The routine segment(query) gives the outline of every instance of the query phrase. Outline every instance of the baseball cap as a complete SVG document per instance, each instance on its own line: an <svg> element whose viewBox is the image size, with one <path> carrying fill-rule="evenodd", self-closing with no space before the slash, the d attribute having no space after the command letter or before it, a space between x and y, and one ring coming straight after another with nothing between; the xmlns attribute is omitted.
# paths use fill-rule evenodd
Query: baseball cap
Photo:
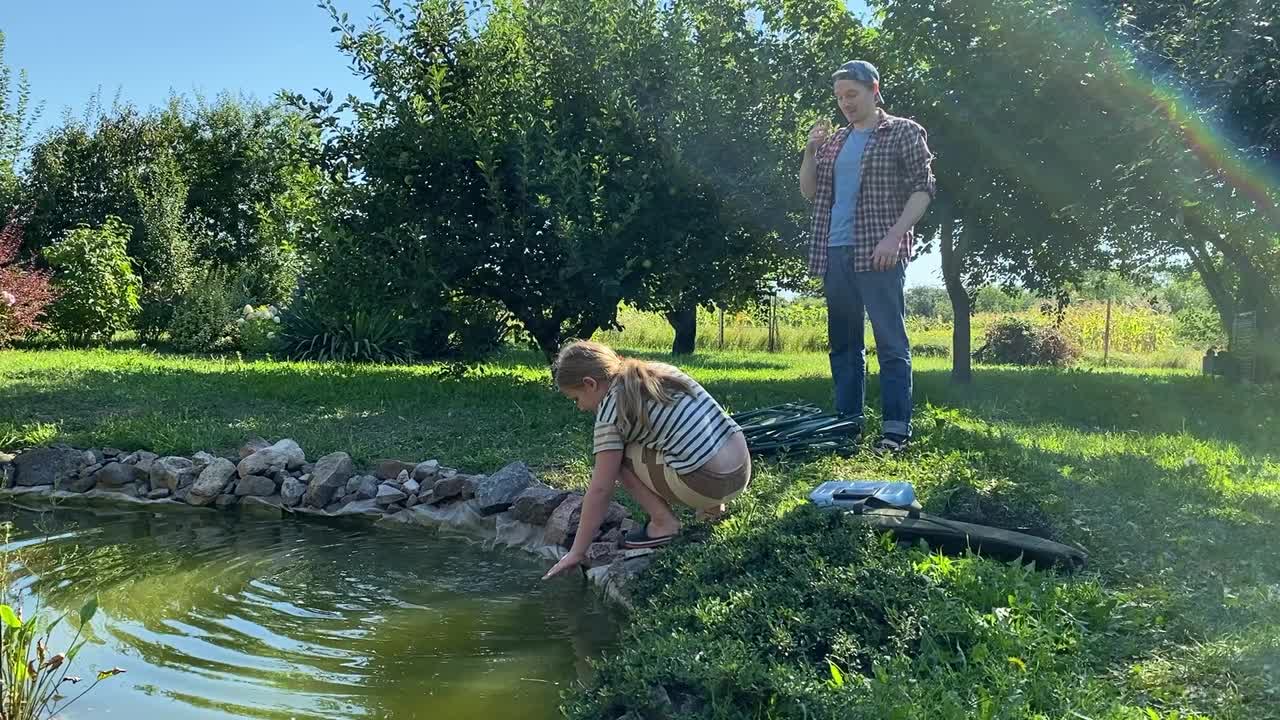
<svg viewBox="0 0 1280 720"><path fill-rule="evenodd" d="M877 67L866 61L857 60L844 63L832 76L833 81L843 79L851 80L870 85L879 85L880 77ZM876 101L883 104L883 96L877 88Z"/></svg>

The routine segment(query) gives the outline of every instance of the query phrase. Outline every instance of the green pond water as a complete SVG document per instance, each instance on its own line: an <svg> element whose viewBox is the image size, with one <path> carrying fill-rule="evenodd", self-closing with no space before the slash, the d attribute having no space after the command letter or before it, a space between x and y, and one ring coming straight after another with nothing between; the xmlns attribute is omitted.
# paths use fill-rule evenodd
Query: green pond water
<svg viewBox="0 0 1280 720"><path fill-rule="evenodd" d="M589 660L610 647L615 629L608 612L581 582L539 582L544 565L509 552L488 551L464 540L421 531L396 531L310 521L254 521L212 513L60 511L40 514L5 509L0 515L14 523L7 554L27 612L40 605L47 614L73 613L96 593L101 608L72 674L90 677L99 669L121 666L127 674L108 680L73 708L65 717L186 720L224 718L555 718L563 689L587 677Z"/></svg>

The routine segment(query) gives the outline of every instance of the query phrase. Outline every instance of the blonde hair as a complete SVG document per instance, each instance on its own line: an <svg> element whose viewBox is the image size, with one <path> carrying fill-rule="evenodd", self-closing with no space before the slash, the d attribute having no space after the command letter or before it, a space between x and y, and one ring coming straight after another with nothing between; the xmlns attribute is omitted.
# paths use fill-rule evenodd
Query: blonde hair
<svg viewBox="0 0 1280 720"><path fill-rule="evenodd" d="M567 389L580 387L588 377L607 386L616 383L619 387L616 401L619 418L630 427L637 427L643 424L645 404L651 400L663 405L674 403L677 393L692 393L694 389L673 366L631 358L623 358L610 347L591 341L576 341L562 348L553 366L553 378L558 388Z"/></svg>

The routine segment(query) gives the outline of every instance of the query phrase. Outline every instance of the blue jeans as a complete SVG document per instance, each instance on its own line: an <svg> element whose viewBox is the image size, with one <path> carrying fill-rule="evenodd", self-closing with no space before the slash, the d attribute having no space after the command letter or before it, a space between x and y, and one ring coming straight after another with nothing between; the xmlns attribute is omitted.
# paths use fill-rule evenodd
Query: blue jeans
<svg viewBox="0 0 1280 720"><path fill-rule="evenodd" d="M901 264L888 271L854 272L851 246L836 246L829 249L829 263L824 280L824 292L827 305L831 371L835 387L836 412L864 423L866 368L864 334L864 315L870 317L880 368L884 434L911 435L912 391L911 353L905 325L905 265Z"/></svg>

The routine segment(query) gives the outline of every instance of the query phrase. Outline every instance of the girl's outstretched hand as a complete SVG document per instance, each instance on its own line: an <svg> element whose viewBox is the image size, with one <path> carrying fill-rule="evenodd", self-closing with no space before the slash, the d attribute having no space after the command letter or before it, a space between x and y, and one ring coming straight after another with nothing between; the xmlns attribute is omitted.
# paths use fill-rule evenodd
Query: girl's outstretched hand
<svg viewBox="0 0 1280 720"><path fill-rule="evenodd" d="M543 576L542 580L548 580L573 568L579 565L584 559L582 555L571 551L567 554Z"/></svg>

